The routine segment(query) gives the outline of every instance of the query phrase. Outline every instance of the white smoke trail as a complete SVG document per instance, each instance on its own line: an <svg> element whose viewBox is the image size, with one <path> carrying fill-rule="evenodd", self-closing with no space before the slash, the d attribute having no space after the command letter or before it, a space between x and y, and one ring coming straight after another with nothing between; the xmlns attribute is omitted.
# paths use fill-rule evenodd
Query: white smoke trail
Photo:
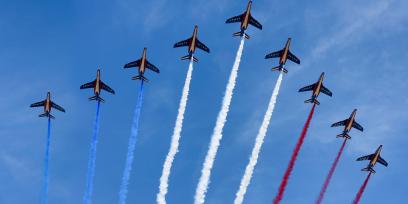
<svg viewBox="0 0 408 204"><path fill-rule="evenodd" d="M190 84L192 76L193 68L193 60L191 60L189 66L182 93L182 95L179 106L178 113L171 141L171 145L167 156L165 162L163 166L162 175L160 179L159 193L157 195L156 200L158 204L166 204L165 197L168 191L168 182L171 170L172 164L176 155L178 151L179 143L180 138L183 124L184 115L188 99Z"/></svg>
<svg viewBox="0 0 408 204"><path fill-rule="evenodd" d="M230 74L229 80L226 89L222 104L222 107L218 115L216 123L211 140L207 154L201 171L201 175L196 191L194 204L200 204L204 203L205 199L205 195L207 191L208 186L211 172L217 151L220 144L220 140L222 139L222 133L226 120L228 114L229 108L233 94L233 91L235 87L238 70L243 50L245 40L243 36L242 38L236 56L234 64Z"/></svg>
<svg viewBox="0 0 408 204"><path fill-rule="evenodd" d="M247 188L250 183L253 173L253 171L257 163L258 157L267 132L267 131L272 115L276 102L277 97L279 93L279 91L283 77L283 72L281 72L278 78L270 100L266 113L265 113L263 121L258 133L254 147L248 164L246 167L245 173L241 181L240 187L237 193L236 192L236 197L233 204L242 204Z"/></svg>

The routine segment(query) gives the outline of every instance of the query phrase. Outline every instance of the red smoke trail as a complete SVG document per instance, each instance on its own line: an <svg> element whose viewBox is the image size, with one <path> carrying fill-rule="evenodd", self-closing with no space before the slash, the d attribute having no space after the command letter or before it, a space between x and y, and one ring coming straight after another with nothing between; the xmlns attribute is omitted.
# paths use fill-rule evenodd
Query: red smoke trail
<svg viewBox="0 0 408 204"><path fill-rule="evenodd" d="M320 204L322 202L323 198L328 186L333 175L337 165L345 147L347 140L348 139L345 139L333 163L328 175L327 176L323 186L321 190L318 198L316 202L316 204Z"/></svg>
<svg viewBox="0 0 408 204"><path fill-rule="evenodd" d="M358 204L367 185L371 175L371 172L370 172L365 180L363 184L360 188L357 194L355 200L354 198L353 204Z"/></svg>
<svg viewBox="0 0 408 204"><path fill-rule="evenodd" d="M316 104L314 104L310 112L306 122L302 130L302 131L292 155L286 171L280 185L278 193L273 201L273 204L279 204L283 197L284 192L289 179L291 173L295 164L298 154L303 143L314 112Z"/></svg>

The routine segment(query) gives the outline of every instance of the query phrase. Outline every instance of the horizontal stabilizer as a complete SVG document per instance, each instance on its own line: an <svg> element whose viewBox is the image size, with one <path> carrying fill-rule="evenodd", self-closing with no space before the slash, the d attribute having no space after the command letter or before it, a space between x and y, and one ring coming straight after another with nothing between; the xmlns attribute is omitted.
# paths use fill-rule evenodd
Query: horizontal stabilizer
<svg viewBox="0 0 408 204"><path fill-rule="evenodd" d="M233 36L237 36L242 37L243 36L247 39L249 40L250 38L250 36L244 32L240 31L240 32L233 33Z"/></svg>
<svg viewBox="0 0 408 204"><path fill-rule="evenodd" d="M276 66L278 67L274 67L273 66L272 71L283 71L285 74L288 73L288 70L284 68L281 66Z"/></svg>
<svg viewBox="0 0 408 204"><path fill-rule="evenodd" d="M343 133L336 136L338 138L342 138L351 139L351 138L352 137L347 134Z"/></svg>
<svg viewBox="0 0 408 204"><path fill-rule="evenodd" d="M149 82L149 80L145 77L143 75L140 75L132 77L132 80L141 80L145 82Z"/></svg>
<svg viewBox="0 0 408 204"><path fill-rule="evenodd" d="M98 95L96 95L91 97L90 96L89 100L94 100L100 102L105 102L104 99L103 99Z"/></svg>
<svg viewBox="0 0 408 204"><path fill-rule="evenodd" d="M370 167L365 167L367 168L364 168L360 171L367 171L371 173L376 173L374 169Z"/></svg>
<svg viewBox="0 0 408 204"><path fill-rule="evenodd" d="M39 117L45 117L53 119L54 119L56 118L49 113L42 113L44 114L40 114Z"/></svg>
<svg viewBox="0 0 408 204"><path fill-rule="evenodd" d="M198 59L191 55L188 55L181 57L181 60L191 60L189 61L193 60L194 62L198 62Z"/></svg>
<svg viewBox="0 0 408 204"><path fill-rule="evenodd" d="M303 102L308 103L313 103L317 105L320 105L320 102L316 99L309 99Z"/></svg>

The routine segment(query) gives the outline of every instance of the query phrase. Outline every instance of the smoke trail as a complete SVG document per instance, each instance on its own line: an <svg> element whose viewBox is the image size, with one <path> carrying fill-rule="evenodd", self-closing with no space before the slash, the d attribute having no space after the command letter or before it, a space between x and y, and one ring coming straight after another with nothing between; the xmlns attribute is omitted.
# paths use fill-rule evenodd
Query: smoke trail
<svg viewBox="0 0 408 204"><path fill-rule="evenodd" d="M44 175L43 194L41 199L41 203L46 204L48 203L48 198L49 180L49 159L50 155L49 154L50 150L51 134L51 119L52 118L48 117L47 135L46 142L46 146L44 164Z"/></svg>
<svg viewBox="0 0 408 204"><path fill-rule="evenodd" d="M207 154L201 171L201 175L196 191L194 204L200 204L204 203L205 199L205 195L208 187L211 171L220 142L222 138L222 134L223 128L225 124L229 109L236 81L239 66L243 50L245 40L243 36L242 38L236 56L234 64L230 74L229 80L226 89L222 104L222 107L218 115L216 123L211 140Z"/></svg>
<svg viewBox="0 0 408 204"><path fill-rule="evenodd" d="M316 204L320 204L322 201L325 193L327 189L331 179L333 175L338 163L341 156L345 147L347 140L348 139L345 139L341 146L339 151L329 172L329 173L326 178L322 188L320 192L319 196L316 202Z"/></svg>
<svg viewBox="0 0 408 204"><path fill-rule="evenodd" d="M130 177L130 174L132 166L134 156L134 152L136 144L138 132L139 122L143 99L143 81L142 79L136 106L134 113L134 116L131 130L131 134L129 140L127 156L124 171L120 188L119 197L119 204L125 204L126 202L127 190Z"/></svg>
<svg viewBox="0 0 408 204"><path fill-rule="evenodd" d="M236 197L234 203L237 204L242 204L247 188L250 183L252 177L253 171L257 163L258 157L267 132L268 127L270 122L275 105L283 77L283 72L280 72L279 78L278 78L270 100L267 111L266 112L261 126L257 135L255 145L252 152L249 163L246 167L245 173L241 181L240 187L238 192L236 193Z"/></svg>
<svg viewBox="0 0 408 204"><path fill-rule="evenodd" d="M93 182L95 174L95 168L96 156L98 139L99 127L99 119L100 105L100 101L98 101L97 104L96 109L96 113L93 130L93 134L90 148L89 153L86 182L86 187L83 199L83 203L86 204L90 204L91 202L92 193L93 189Z"/></svg>
<svg viewBox="0 0 408 204"><path fill-rule="evenodd" d="M370 178L371 174L371 171L366 178L363 184L360 188L353 202L353 204L358 204L362 196L362 195L364 192Z"/></svg>
<svg viewBox="0 0 408 204"><path fill-rule="evenodd" d="M306 122L303 128L300 136L297 143L292 155L289 163L282 180L279 188L278 193L273 201L274 204L279 204L282 199L290 176L295 164L298 154L303 143L309 126L315 109L316 104L313 104L313 106L310 112Z"/></svg>
<svg viewBox="0 0 408 204"><path fill-rule="evenodd" d="M187 103L189 92L190 84L192 76L193 66L193 57L190 62L182 93L182 95L179 106L178 113L175 126L173 132L170 149L163 166L162 175L160 179L159 193L157 195L156 201L160 204L165 204L166 202L165 197L168 191L168 180L170 175L172 164L174 160L175 156L178 151L179 141L180 140L183 123L184 115Z"/></svg>

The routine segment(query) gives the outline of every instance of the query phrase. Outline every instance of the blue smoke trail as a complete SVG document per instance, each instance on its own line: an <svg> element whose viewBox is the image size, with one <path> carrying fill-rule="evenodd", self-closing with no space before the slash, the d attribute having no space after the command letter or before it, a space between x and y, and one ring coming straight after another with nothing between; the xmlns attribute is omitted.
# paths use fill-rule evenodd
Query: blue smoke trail
<svg viewBox="0 0 408 204"><path fill-rule="evenodd" d="M85 193L83 199L83 203L86 204L90 204L91 202L92 193L93 187L93 181L95 173L95 166L97 147L98 140L99 126L99 117L100 105L100 101L98 101L97 104L96 111L96 115L94 125L92 141L91 143L89 156L87 173L86 182L86 188Z"/></svg>
<svg viewBox="0 0 408 204"><path fill-rule="evenodd" d="M52 118L48 117L48 126L47 131L46 146L44 164L44 179L43 194L41 199L41 203L43 204L47 204L48 202L48 196L49 178L49 152L50 148L51 132L51 119Z"/></svg>
<svg viewBox="0 0 408 204"><path fill-rule="evenodd" d="M142 106L143 98L143 79L141 82L140 89L137 101L136 107L134 112L134 116L131 130L131 134L129 140L128 149L125 167L122 179L122 181L119 194L119 204L125 204L126 202L126 198L128 189L128 185L134 156L134 152L137 139L139 124L139 120Z"/></svg>

